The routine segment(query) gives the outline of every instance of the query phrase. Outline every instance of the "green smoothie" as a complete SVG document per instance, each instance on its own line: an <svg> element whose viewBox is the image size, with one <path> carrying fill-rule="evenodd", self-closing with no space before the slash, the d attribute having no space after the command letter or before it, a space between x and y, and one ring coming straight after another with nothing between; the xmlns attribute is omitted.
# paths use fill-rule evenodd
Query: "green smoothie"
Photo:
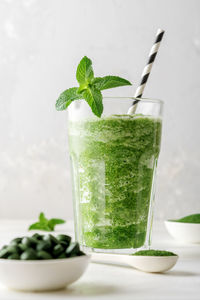
<svg viewBox="0 0 200 300"><path fill-rule="evenodd" d="M146 237L153 177L156 166L160 148L161 130L161 120L151 117L139 115L115 115L108 117L86 119L82 121L69 121L69 137L70 153L73 173L76 223L79 241L82 245L94 248L114 249L137 248L144 246Z"/></svg>

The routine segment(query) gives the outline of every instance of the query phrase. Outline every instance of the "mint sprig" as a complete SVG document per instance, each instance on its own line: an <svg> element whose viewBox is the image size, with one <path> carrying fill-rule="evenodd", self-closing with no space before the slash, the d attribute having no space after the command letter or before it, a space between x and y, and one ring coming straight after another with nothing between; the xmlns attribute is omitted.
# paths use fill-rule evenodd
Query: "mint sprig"
<svg viewBox="0 0 200 300"><path fill-rule="evenodd" d="M77 68L76 74L76 78L79 84L79 87L70 88L61 93L59 97L56 102L56 109L59 111L64 110L75 100L85 99L91 108L93 112L96 116L101 117L103 110L103 104L102 99L103 99L101 91L102 90L123 86L130 85L132 84L127 80L117 76L94 77L94 72L92 66L92 61L88 57L84 56L81 60Z"/></svg>
<svg viewBox="0 0 200 300"><path fill-rule="evenodd" d="M38 219L38 222L36 222L32 224L29 226L28 230L35 230L50 231L54 231L55 226L59 224L64 224L65 222L65 220L55 218L49 219L46 218L43 212L41 212Z"/></svg>

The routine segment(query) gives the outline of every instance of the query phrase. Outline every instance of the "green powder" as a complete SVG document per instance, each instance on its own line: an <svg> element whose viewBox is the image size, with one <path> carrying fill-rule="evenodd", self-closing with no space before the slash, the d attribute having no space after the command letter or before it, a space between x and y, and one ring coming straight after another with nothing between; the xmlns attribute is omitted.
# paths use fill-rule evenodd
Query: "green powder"
<svg viewBox="0 0 200 300"><path fill-rule="evenodd" d="M152 250L142 250L137 252L131 255L140 256L177 256L177 254L175 254L175 253L163 250L156 250L150 249Z"/></svg>
<svg viewBox="0 0 200 300"><path fill-rule="evenodd" d="M193 215L189 215L182 218L173 220L169 220L169 221L176 222L187 223L200 224L200 214L191 214Z"/></svg>

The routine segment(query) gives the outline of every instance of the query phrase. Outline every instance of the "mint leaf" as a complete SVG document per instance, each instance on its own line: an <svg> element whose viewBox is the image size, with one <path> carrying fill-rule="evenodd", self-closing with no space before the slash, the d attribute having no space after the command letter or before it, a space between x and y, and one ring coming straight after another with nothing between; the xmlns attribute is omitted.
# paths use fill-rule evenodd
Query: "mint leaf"
<svg viewBox="0 0 200 300"><path fill-rule="evenodd" d="M103 107L101 90L122 86L131 85L129 81L123 78L116 76L94 77L94 74L92 66L92 61L88 57L84 56L81 60L77 68L76 74L76 78L79 84L79 87L75 87L68 89L62 93L59 97L56 102L56 109L59 111L64 110L75 100L85 99L91 108L93 112L96 116L101 117L103 111Z"/></svg>
<svg viewBox="0 0 200 300"><path fill-rule="evenodd" d="M92 62L88 57L84 56L80 62L77 68L76 74L76 78L79 83L81 88L83 89L87 87L88 85L88 83L90 83L94 77L94 73L92 67Z"/></svg>
<svg viewBox="0 0 200 300"><path fill-rule="evenodd" d="M48 226L52 229L50 230L54 231L54 227L57 225L66 223L65 222L65 221L61 219L57 219L53 218L54 219L50 219L48 222Z"/></svg>
<svg viewBox="0 0 200 300"><path fill-rule="evenodd" d="M49 224L50 223L54 225L63 224L65 223L65 220L56 218L53 218L49 220Z"/></svg>
<svg viewBox="0 0 200 300"><path fill-rule="evenodd" d="M33 224L29 226L28 230L37 230L48 231L52 231L48 224L45 224L38 222L34 223Z"/></svg>
<svg viewBox="0 0 200 300"><path fill-rule="evenodd" d="M41 212L39 216L39 221L40 223L44 223L48 222L48 218L47 220L43 212Z"/></svg>
<svg viewBox="0 0 200 300"><path fill-rule="evenodd" d="M54 218L48 220L45 216L43 212L41 212L38 219L38 222L36 222L30 225L28 229L29 230L35 230L50 231L54 231L54 229L56 225L65 223L66 222L62 219L58 219Z"/></svg>
<svg viewBox="0 0 200 300"><path fill-rule="evenodd" d="M87 89L83 92L83 96L86 101L87 101L93 112L96 116L101 117L101 115L103 111L102 95L100 91L94 87L92 87Z"/></svg>
<svg viewBox="0 0 200 300"><path fill-rule="evenodd" d="M74 100L78 100L83 99L83 97L82 95L77 93L78 89L77 87L73 87L66 90L62 93L60 95L56 102L56 110L61 111L66 109Z"/></svg>
<svg viewBox="0 0 200 300"><path fill-rule="evenodd" d="M103 90L116 87L130 85L132 84L127 80L117 76L106 76L104 77L98 77L94 78L93 83L97 89L102 90Z"/></svg>

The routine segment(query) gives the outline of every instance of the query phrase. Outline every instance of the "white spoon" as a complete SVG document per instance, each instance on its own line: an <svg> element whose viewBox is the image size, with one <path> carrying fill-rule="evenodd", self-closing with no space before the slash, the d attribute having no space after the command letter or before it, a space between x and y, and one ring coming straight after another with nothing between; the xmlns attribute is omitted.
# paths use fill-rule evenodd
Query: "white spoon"
<svg viewBox="0 0 200 300"><path fill-rule="evenodd" d="M164 272L170 270L176 263L178 259L178 255L174 256L144 256L113 254L96 253L92 253L92 262L103 263L109 263L122 264L120 263L126 264L130 266L145 272Z"/></svg>

